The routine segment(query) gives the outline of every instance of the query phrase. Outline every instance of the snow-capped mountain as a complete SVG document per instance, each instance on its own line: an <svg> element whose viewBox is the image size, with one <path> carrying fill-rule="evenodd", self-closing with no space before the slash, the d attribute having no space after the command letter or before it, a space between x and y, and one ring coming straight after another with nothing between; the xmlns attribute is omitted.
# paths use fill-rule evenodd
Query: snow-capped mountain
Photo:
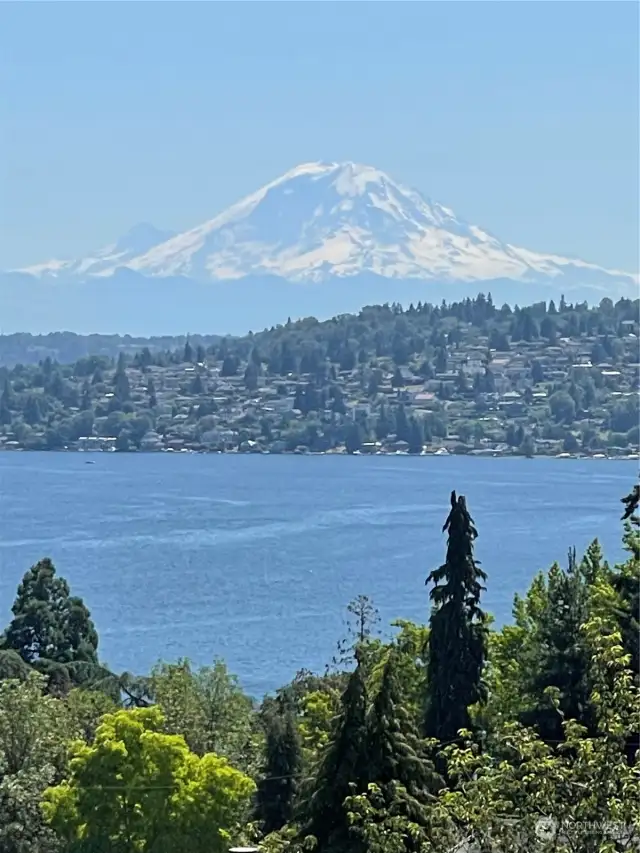
<svg viewBox="0 0 640 853"><path fill-rule="evenodd" d="M72 261L52 261L20 271L34 276L59 278L109 277L124 267L145 277L185 277L198 281L226 281L266 275L298 283L316 283L371 274L385 279L459 283L486 282L499 279L523 282L555 283L569 291L579 284L589 287L596 299L606 295L637 296L638 276L580 261L534 252L506 244L488 232L457 217L453 211L396 182L378 169L353 163L310 163L298 166L208 221L181 234L170 235L147 225L136 227L118 242L86 258ZM388 297L395 298L391 285Z"/></svg>
<svg viewBox="0 0 640 853"><path fill-rule="evenodd" d="M97 275L105 272L109 274L116 268L126 266L134 259L146 253L155 246L174 238L175 232L159 230L149 223L142 223L135 226L114 243L107 246L84 258L77 260L53 260L27 268L20 271L39 277L48 275L62 278L70 276Z"/></svg>

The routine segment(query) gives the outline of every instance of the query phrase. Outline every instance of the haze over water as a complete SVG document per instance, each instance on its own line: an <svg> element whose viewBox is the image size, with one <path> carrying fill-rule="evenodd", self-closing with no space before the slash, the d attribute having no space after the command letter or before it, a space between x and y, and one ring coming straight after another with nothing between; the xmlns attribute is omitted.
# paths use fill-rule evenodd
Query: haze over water
<svg viewBox="0 0 640 853"><path fill-rule="evenodd" d="M20 577L38 559L49 555L90 609L100 636L100 655L113 669L144 673L158 660L186 656L201 664L222 656L256 697L288 681L300 667L322 671L344 631L345 605L359 593L370 595L381 612L383 631L395 617L426 621L429 611L425 575L443 560L446 544L442 529L452 488L465 494L479 530L476 553L489 577L483 605L501 623L509 619L514 592L524 592L535 572L556 560L565 564L568 549L575 545L579 553L598 535L610 562L621 556L621 497L630 491L637 473L637 463L592 460L291 456L4 453L0 457L0 616L6 625Z"/></svg>

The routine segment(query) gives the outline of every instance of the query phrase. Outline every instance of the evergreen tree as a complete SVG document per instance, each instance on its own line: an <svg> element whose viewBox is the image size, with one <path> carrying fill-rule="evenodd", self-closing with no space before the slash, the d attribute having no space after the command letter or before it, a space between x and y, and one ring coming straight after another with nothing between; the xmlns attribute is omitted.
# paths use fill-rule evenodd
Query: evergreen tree
<svg viewBox="0 0 640 853"><path fill-rule="evenodd" d="M257 817L265 834L279 830L293 819L295 800L298 790L298 778L301 768L302 756L300 739L292 707L281 697L268 705L263 715L263 723L265 730L265 746L266 758L263 770L263 776L258 785L256 804Z"/></svg>
<svg viewBox="0 0 640 853"><path fill-rule="evenodd" d="M150 408L155 408L157 405L157 397L156 393L155 384L152 377L149 378L147 385L148 402Z"/></svg>
<svg viewBox="0 0 640 853"><path fill-rule="evenodd" d="M259 368L259 363L256 363L252 358L247 365L244 374L244 380L245 388L250 391L256 390L258 386Z"/></svg>
<svg viewBox="0 0 640 853"><path fill-rule="evenodd" d="M11 410L13 399L11 385L7 377L5 380L3 391L0 397L0 424L5 425L10 425L12 422L12 415Z"/></svg>
<svg viewBox="0 0 640 853"><path fill-rule="evenodd" d="M344 668L349 667L359 659L365 661L367 648L371 643L374 633L379 633L377 626L380 621L379 611L369 596L361 594L349 602L347 607L346 636L338 642L337 654L333 661L334 665Z"/></svg>
<svg viewBox="0 0 640 853"><path fill-rule="evenodd" d="M480 607L480 599L486 574L482 571L474 557L474 544L477 532L463 496L457 497L455 491L451 495L451 510L443 528L448 534L448 543L445 563L430 573L426 584L434 584L430 594L433 605L430 621L427 702L425 729L427 735L446 743L456 740L460 729L471 729L469 707L485 699L483 675L487 650L487 634L486 617Z"/></svg>
<svg viewBox="0 0 640 853"><path fill-rule="evenodd" d="M409 423L409 436L408 441L410 453L418 454L423 451L425 438L423 423L421 419L414 416L411 416Z"/></svg>
<svg viewBox="0 0 640 853"><path fill-rule="evenodd" d="M226 377L235 376L237 372L238 368L238 361L236 357L232 355L227 355L223 360L220 373L221 377Z"/></svg>
<svg viewBox="0 0 640 853"><path fill-rule="evenodd" d="M16 651L25 662L44 671L51 671L55 664L68 671L70 681L82 683L90 671L98 662L97 654L98 636L88 610L81 599L71 596L68 584L62 577L56 577L56 569L50 559L45 558L33 566L24 576L17 590L17 596L12 608L13 616L2 641L2 649Z"/></svg>
<svg viewBox="0 0 640 853"><path fill-rule="evenodd" d="M183 357L183 361L189 363L193 362L194 356L193 348L190 343L187 337L184 348Z"/></svg>
<svg viewBox="0 0 640 853"><path fill-rule="evenodd" d="M632 671L636 674L640 673L640 518L637 513L640 502L640 487L636 484L630 494L621 500L625 507L623 517L625 528L623 538L624 547L628 554L627 560L616 567L612 575L612 584L619 598L619 609L617 615L625 650L630 655Z"/></svg>
<svg viewBox="0 0 640 853"><path fill-rule="evenodd" d="M564 740L562 718L575 720L588 726L593 722L588 703L590 688L588 678L590 654L582 629L589 616L589 595L592 567L589 562L576 563L575 551L570 551L567 571L555 563L549 570L545 596L542 600L532 640L533 661L529 671L524 673L524 692L534 697L537 704L522 717L525 724L536 727L541 737L550 744ZM557 691L559 714L544 692L551 687Z"/></svg>
<svg viewBox="0 0 640 853"><path fill-rule="evenodd" d="M396 434L398 439L402 441L410 442L411 436L411 432L409 420L404 405L400 404L397 408L395 413L396 417Z"/></svg>
<svg viewBox="0 0 640 853"><path fill-rule="evenodd" d="M34 395L30 395L27 399L24 409L24 418L25 422L33 426L41 422L41 412L38 397Z"/></svg>
<svg viewBox="0 0 640 853"><path fill-rule="evenodd" d="M317 773L306 811L308 819L303 829L305 835L312 835L317 839L319 851L323 853L358 853L361 849L350 831L350 825L344 803L346 798L354 792L361 793L365 791L370 778L368 772L366 715L367 705L367 692L362 664L359 662L350 677L341 699L341 710L334 724L333 735L326 748Z"/></svg>
<svg viewBox="0 0 640 853"><path fill-rule="evenodd" d="M130 400L130 386L124 365L124 359L121 353L118 363L118 366L114 375L114 393L117 401L121 403Z"/></svg>
<svg viewBox="0 0 640 853"><path fill-rule="evenodd" d="M348 454L352 454L361 449L364 438L364 432L360 423L354 420L347 428L345 438L345 448Z"/></svg>
<svg viewBox="0 0 640 853"><path fill-rule="evenodd" d="M640 501L640 487L637 483L630 494L621 500L625 507L622 519L625 525L623 543L629 559L615 567L611 580L618 599L616 617L619 625L624 650L629 655L631 671L637 679L640 672L640 519L638 512ZM626 752L629 763L634 764L639 760L640 740L640 732L637 728L627 740Z"/></svg>
<svg viewBox="0 0 640 853"><path fill-rule="evenodd" d="M429 806L435 799L434 795L444 784L428 757L407 707L406 699L402 696L396 672L396 653L390 651L384 666L380 687L368 715L367 725L369 773L370 779L381 788L388 808L393 814L402 816L421 827L429 826ZM414 850L408 838L407 852Z"/></svg>
<svg viewBox="0 0 640 853"><path fill-rule="evenodd" d="M392 387L397 389L405 386L405 382L399 367L396 367L392 376L391 383Z"/></svg>
<svg viewBox="0 0 640 853"><path fill-rule="evenodd" d="M200 372L197 372L193 378L190 389L192 395L201 395L205 393L205 388Z"/></svg>

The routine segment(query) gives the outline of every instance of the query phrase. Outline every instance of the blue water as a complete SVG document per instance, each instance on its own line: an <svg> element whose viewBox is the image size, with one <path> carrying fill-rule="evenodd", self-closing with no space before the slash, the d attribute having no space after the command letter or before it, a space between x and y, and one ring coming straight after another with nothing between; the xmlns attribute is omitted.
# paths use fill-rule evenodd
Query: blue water
<svg viewBox="0 0 640 853"><path fill-rule="evenodd" d="M598 535L611 561L621 556L620 497L629 492L636 477L637 463L588 460L376 457L246 456L0 453L0 617L5 625L21 575L39 558L49 556L90 608L100 635L102 658L116 669L145 673L157 660L187 656L201 664L221 655L255 696L288 681L300 667L322 671L343 632L346 603L361 592L374 598L385 624L397 617L422 620L429 617L425 576L444 557L445 541L442 531L452 487L465 494L479 531L477 554L489 576L484 605L501 622L509 619L514 592L524 591L535 572L557 560L563 562L572 545L581 551Z"/></svg>

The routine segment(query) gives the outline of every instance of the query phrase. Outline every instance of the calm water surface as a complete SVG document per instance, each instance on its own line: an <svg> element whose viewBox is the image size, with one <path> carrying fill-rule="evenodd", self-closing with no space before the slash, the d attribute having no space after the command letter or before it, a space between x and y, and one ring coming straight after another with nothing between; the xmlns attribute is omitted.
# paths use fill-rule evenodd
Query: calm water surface
<svg viewBox="0 0 640 853"><path fill-rule="evenodd" d="M374 457L330 457L4 453L0 455L0 616L6 625L19 580L30 565L48 555L90 608L100 634L102 656L114 669L146 672L156 660L187 656L201 664L223 656L248 690L257 696L289 680L300 667L322 670L343 633L345 605L360 592L371 595L386 623L397 617L422 620L429 616L424 579L431 568L442 562L446 542L441 532L452 487L465 494L479 530L477 554L489 576L485 605L501 623L509 618L513 593L525 590L536 570L565 559L570 546L582 550L597 535L611 560L620 557L620 497L631 491L637 463L589 460Z"/></svg>

